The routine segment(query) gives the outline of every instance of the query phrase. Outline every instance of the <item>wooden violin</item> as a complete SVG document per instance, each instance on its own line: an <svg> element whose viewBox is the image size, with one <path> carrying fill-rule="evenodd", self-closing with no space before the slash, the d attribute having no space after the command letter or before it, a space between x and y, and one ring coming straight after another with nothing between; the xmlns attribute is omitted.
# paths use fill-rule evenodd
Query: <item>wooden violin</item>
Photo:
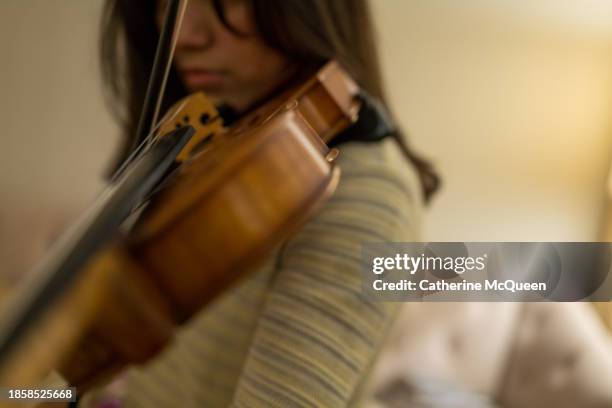
<svg viewBox="0 0 612 408"><path fill-rule="evenodd" d="M59 293L46 309L33 316L31 307L20 315L31 313L27 327L15 323L3 332L0 384L25 386L41 379L54 368L80 392L117 372L127 364L140 364L153 356L169 343L178 327L256 266L266 255L303 225L333 192L339 179L339 170L334 161L338 153L324 144L356 120L360 105L357 86L336 63L330 62L303 84L291 89L243 117L229 129L222 126L222 119L203 94L191 95L175 104L159 125L156 140L123 171L125 174L111 186L112 193L125 192L137 197L109 199L93 218L108 216L108 213L119 212L120 222L88 222L106 233L105 239L83 235L78 245L97 249L84 260L70 253L64 256L52 277L56 278L64 273L62 268L78 270L78 276L54 291ZM122 223L133 208L147 204L129 231L120 234L113 225ZM30 301L40 294L42 282L52 286L44 273L37 283L28 285ZM24 309L18 301L13 311Z"/></svg>
<svg viewBox="0 0 612 408"><path fill-rule="evenodd" d="M127 365L144 363L169 344L180 326L253 269L305 223L335 190L341 172L335 162L338 152L325 144L357 120L363 97L356 83L332 60L311 76L248 112L228 128L214 105L200 92L178 101L167 113L124 165L100 198L56 246L55 250L7 304L0 326L0 385L24 387L35 384L55 369L80 393L113 375ZM161 92L167 75L180 0L169 0L147 95ZM145 103L141 123L155 124L158 103Z"/></svg>

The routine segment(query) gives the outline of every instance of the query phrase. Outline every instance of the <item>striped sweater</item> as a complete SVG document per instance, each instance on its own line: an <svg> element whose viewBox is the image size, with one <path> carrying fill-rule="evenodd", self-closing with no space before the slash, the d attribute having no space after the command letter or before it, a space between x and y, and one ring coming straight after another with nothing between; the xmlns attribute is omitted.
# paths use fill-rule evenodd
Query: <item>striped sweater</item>
<svg viewBox="0 0 612 408"><path fill-rule="evenodd" d="M198 314L179 334L175 342L154 360L142 367L130 369L121 384L125 407L337 407L358 406L365 395L368 374L394 317L397 304L367 301L361 294L361 247L364 242L383 241L418 241L422 199L415 169L409 164L392 138L376 142L350 142L342 145L339 163L343 172L337 191L316 216L273 255L263 266ZM82 405L97 406L95 393L84 398Z"/></svg>

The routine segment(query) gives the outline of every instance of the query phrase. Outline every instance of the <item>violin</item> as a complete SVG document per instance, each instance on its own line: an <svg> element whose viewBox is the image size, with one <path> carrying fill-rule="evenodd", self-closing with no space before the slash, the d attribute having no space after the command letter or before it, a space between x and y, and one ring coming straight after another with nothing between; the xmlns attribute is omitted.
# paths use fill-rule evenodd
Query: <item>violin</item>
<svg viewBox="0 0 612 408"><path fill-rule="evenodd" d="M127 365L144 363L169 344L180 326L251 271L308 220L334 191L341 174L335 160L339 152L325 144L357 120L361 105L359 86L332 60L303 83L289 89L246 114L230 127L224 126L223 119L213 104L201 93L190 95L176 103L164 116L150 138L124 166L121 173L66 240L70 251L62 247L24 289L13 305L15 318L5 322L0 334L0 384L24 386L34 384L55 368L80 393L114 375ZM160 40L160 48L168 35L165 23ZM169 10L166 22L176 18Z"/></svg>
<svg viewBox="0 0 612 408"><path fill-rule="evenodd" d="M102 310L84 342L77 347L78 357L62 366L59 372L72 384L86 386L94 381L90 375L112 372L128 363L141 363L153 356L170 340L175 329L256 266L279 244L300 228L333 192L339 179L339 170L334 161L339 151L328 149L323 142L355 120L358 104L352 94L357 89L332 62L281 105L267 105L246 117L225 133L219 134L201 125L176 159L188 159L190 147L197 148L200 142L211 143L191 159L184 162L171 184L155 196L136 228L124 243L115 246L90 266L119 273L115 282L122 286L114 290L108 306ZM192 96L167 125L172 126L176 120L188 121L206 114L214 118L215 112L201 110L200 95ZM345 86L338 86L338 81L345 81Z"/></svg>

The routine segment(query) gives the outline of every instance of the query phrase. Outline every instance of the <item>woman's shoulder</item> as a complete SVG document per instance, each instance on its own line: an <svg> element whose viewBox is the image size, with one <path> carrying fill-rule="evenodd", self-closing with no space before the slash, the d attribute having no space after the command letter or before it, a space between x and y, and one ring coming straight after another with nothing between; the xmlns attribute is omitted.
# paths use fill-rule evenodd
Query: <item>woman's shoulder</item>
<svg viewBox="0 0 612 408"><path fill-rule="evenodd" d="M404 154L394 137L387 137L379 141L373 142L349 142L341 145L338 163L344 176L355 177L361 175L365 178L369 175L372 179L384 179L395 184L416 203L422 203L423 199L417 170Z"/></svg>
<svg viewBox="0 0 612 408"><path fill-rule="evenodd" d="M340 181L335 193L306 227L305 235L311 235L307 232L317 232L316 236L336 236L346 241L364 242L369 241L416 241L420 238L423 201L422 194L416 170L404 155L396 141L389 137L377 142L349 142L339 145L340 154L337 162L341 171Z"/></svg>
<svg viewBox="0 0 612 408"><path fill-rule="evenodd" d="M340 146L341 152L338 161L341 171L341 178L335 198L342 197L351 198L354 203L365 200L370 203L372 207L386 208L396 216L396 221L409 222L412 226L412 233L419 234L424 201L417 171L413 165L406 157L395 139L390 136L380 141L371 143L355 142L350 142Z"/></svg>

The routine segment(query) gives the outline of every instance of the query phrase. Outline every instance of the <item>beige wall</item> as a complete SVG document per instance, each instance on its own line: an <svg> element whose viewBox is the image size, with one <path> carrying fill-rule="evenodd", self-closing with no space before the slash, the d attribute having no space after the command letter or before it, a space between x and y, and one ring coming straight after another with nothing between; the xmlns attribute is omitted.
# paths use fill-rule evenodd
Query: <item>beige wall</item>
<svg viewBox="0 0 612 408"><path fill-rule="evenodd" d="M446 184L428 214L427 238L433 240L594 240L599 226L611 145L612 79L612 13L607 1L461 0L373 0L382 41L382 55L394 110L411 136L413 144L436 161ZM67 213L83 206L101 186L100 175L116 141L116 132L102 102L96 64L96 32L101 0L3 0L0 4L0 45L4 75L0 76L3 156L0 177L0 256L6 269L22 269L22 263L7 260L24 256L23 245L34 245L38 252L61 217L55 216L58 207Z"/></svg>
<svg viewBox="0 0 612 408"><path fill-rule="evenodd" d="M577 1L441 0L381 0L373 2L379 22L388 84L395 110L416 145L437 161L445 183L444 189L429 212L428 238L434 240L595 240L598 232L611 147L612 85L612 3L599 0Z"/></svg>
<svg viewBox="0 0 612 408"><path fill-rule="evenodd" d="M80 1L72 0L5 0L0 3L0 46L3 66L0 84L2 90L0 115L2 119L3 170L0 174L0 193L4 197L16 194L24 199L37 200L36 205L49 201L61 204L89 196L101 186L91 186L90 179L99 172L112 148L116 133L101 99L96 57L97 31L101 0Z"/></svg>
<svg viewBox="0 0 612 408"><path fill-rule="evenodd" d="M95 195L102 185L99 175L111 152L116 139L116 132L102 101L98 77L96 56L97 26L101 0L2 0L0 4L0 48L2 55L0 82L0 107L2 154L0 173L0 273L18 273L29 267L48 245L64 222Z"/></svg>

